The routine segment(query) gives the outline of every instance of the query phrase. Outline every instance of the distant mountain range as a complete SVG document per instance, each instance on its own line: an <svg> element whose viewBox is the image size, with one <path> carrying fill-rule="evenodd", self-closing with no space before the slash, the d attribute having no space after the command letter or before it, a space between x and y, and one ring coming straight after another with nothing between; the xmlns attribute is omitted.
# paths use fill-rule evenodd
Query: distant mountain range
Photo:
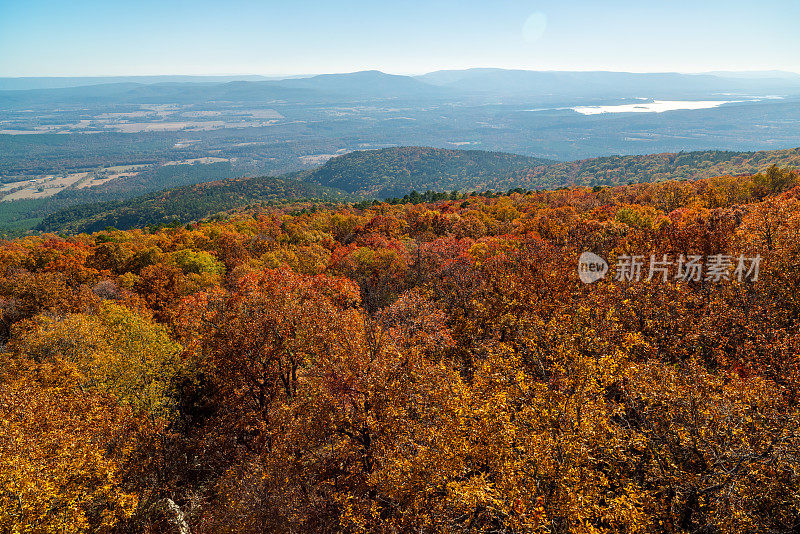
<svg viewBox="0 0 800 534"><path fill-rule="evenodd" d="M225 100L252 102L277 99L289 101L316 102L348 101L379 98L414 99L438 99L457 96L485 97L490 96L521 97L543 101L590 98L595 99L628 97L642 95L652 98L705 98L711 93L750 93L754 94L781 93L800 94L800 76L789 73L727 73L705 74L537 71L490 69L461 70L439 71L415 77L387 74L377 71L369 71L279 79L256 77L141 77L85 78L82 87L80 78L57 79L53 78L22 79L0 78L0 108L11 108L39 103L77 102L126 104L167 102L186 104Z"/></svg>
<svg viewBox="0 0 800 534"><path fill-rule="evenodd" d="M777 70L767 70L763 71L714 71L706 73L715 76L731 78L751 78L762 79L766 78L779 79L783 78L792 79L800 79L800 73Z"/></svg>
<svg viewBox="0 0 800 534"><path fill-rule="evenodd" d="M628 96L635 94L657 98L689 97L716 92L749 91L796 91L800 84L800 77L782 76L735 76L731 74L631 73L598 71L594 72L536 71L493 69L469 69L433 72L416 78L433 85L463 92L496 93L506 95L533 94L543 96L572 97L581 96L594 98Z"/></svg>
<svg viewBox="0 0 800 534"><path fill-rule="evenodd" d="M50 215L37 227L37 231L74 233L100 231L109 226L124 229L197 220L222 211L258 204L276 204L301 200L339 202L402 195L415 191L440 190L483 191L489 189L504 191L514 188L543 189L577 185L607 186L637 182L650 182L674 179L696 179L721 175L753 174L774 165L800 169L800 148L779 151L747 152L712 151L597 158L572 162L552 162L497 152L447 150L424 147L399 147L388 149L355 152L335 158L316 169L275 178L239 178L193 185L154 193L127 200L89 204L72 207Z"/></svg>
<svg viewBox="0 0 800 534"><path fill-rule="evenodd" d="M94 77L0 77L0 90L20 90L53 89L117 83L153 84L162 83L224 83L234 81L260 81L280 79L284 77L269 77L254 75L228 76L201 76L179 75L161 75L159 76L116 76Z"/></svg>
<svg viewBox="0 0 800 534"><path fill-rule="evenodd" d="M774 80L800 80L800 73L776 70L754 71L714 71L696 74L666 73L633 73L598 71L535 71L514 69L474 68L459 70L441 70L417 76L402 76L386 75L398 78L412 78L435 85L443 85L470 80L476 83L485 84L489 81L529 80L535 83L535 79L595 79L600 75L611 77L632 79L639 78L643 79L657 77L704 77L710 82L712 78ZM53 89L117 83L156 84L187 83L215 84L242 81L256 82L263 81L282 81L284 85L303 86L319 82L323 84L329 81L352 75L356 78L368 76L379 71L363 71L346 74L299 75L283 76L241 75L163 75L141 76L105 76L83 77L76 76L54 77L0 77L0 91L11 90ZM306 80L295 84L285 84L288 80Z"/></svg>

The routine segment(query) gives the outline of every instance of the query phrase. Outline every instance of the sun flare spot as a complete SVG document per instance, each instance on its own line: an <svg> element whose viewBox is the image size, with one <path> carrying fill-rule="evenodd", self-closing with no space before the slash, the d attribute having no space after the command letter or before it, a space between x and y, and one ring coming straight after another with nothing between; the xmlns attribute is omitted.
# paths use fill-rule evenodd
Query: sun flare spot
<svg viewBox="0 0 800 534"><path fill-rule="evenodd" d="M541 12L535 12L526 19L522 29L523 39L527 42L534 42L540 39L545 33L547 26L547 16Z"/></svg>

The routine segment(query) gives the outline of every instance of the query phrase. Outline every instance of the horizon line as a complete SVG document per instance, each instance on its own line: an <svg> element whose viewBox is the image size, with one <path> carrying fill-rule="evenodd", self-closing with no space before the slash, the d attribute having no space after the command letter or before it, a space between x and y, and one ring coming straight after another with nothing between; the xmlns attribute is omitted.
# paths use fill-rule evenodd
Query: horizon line
<svg viewBox="0 0 800 534"><path fill-rule="evenodd" d="M244 77L283 78L301 78L335 74L352 74L366 72L379 72L383 74L414 77L438 72L453 71L486 70L518 71L529 72L593 72L635 74L673 74L696 75L717 75L721 73L744 74L766 74L770 73L800 75L800 71L781 69L771 69L755 70L751 69L735 70L724 69L688 71L673 70L651 71L600 69L538 69L478 66L462 68L444 68L427 71L407 72L392 72L374 68L359 69L351 71L273 74L245 73L206 73L200 74L192 73L146 74L64 74L12 75L0 74L0 78L7 79L58 78L118 78L122 77L133 78L160 77Z"/></svg>

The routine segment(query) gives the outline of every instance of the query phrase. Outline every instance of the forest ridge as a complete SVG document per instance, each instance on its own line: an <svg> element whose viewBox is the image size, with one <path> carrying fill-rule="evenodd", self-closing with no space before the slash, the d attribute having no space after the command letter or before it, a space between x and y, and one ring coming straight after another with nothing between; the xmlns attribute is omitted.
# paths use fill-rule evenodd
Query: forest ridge
<svg viewBox="0 0 800 534"><path fill-rule="evenodd" d="M115 201L89 202L109 197L87 196L71 199L90 203L64 208L48 215L35 227L35 231L76 233L100 231L108 227L128 229L169 224L183 224L225 211L252 205L277 204L305 199L338 202L400 199L412 192L472 192L552 189L565 186L586 185L595 187L676 179L692 179L728 175L751 175L775 165L791 168L800 167L800 148L773 151L749 152L709 151L628 156L614 156L569 162L556 162L501 152L437 149L429 147L395 147L377 150L357 151L333 158L316 169L276 177L232 178L158 191L125 200L126 193L142 187L163 189L171 184L170 180L159 174L152 180L136 176L109 182L107 194ZM18 201L3 204L9 220L30 217L31 205ZM212 176L215 171L226 177L222 164L184 166L193 172L200 167L199 175Z"/></svg>

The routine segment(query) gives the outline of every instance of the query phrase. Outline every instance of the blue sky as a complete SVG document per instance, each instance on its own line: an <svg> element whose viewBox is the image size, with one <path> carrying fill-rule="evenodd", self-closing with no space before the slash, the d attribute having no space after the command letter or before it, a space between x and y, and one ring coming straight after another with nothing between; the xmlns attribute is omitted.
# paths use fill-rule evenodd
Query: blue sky
<svg viewBox="0 0 800 534"><path fill-rule="evenodd" d="M800 0L626 0L569 0L553 1L511 0L341 1L163 0L0 0L0 76L45 76L191 74L303 74L377 69L394 73L409 74L449 68L492 67L556 70L619 70L636 72L781 69L800 72Z"/></svg>

